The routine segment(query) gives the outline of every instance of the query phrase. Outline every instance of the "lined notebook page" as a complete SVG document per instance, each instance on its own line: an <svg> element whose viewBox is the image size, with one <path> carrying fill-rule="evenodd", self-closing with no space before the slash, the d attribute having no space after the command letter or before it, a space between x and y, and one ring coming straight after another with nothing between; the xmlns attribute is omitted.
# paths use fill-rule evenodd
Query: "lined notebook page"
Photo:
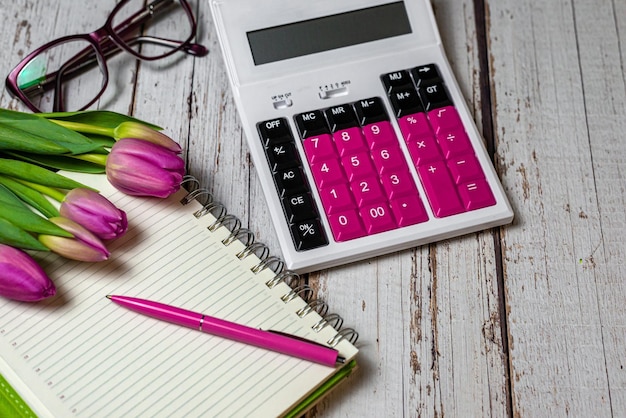
<svg viewBox="0 0 626 418"><path fill-rule="evenodd" d="M255 327L283 331L321 342L330 340L337 333L329 326L316 333L311 327L321 319L314 311L302 318L294 313L306 303L298 298L286 303L279 299L291 290L284 282L270 289L264 284L276 275L268 269L256 274L249 269L260 262L254 255L241 260L234 255L245 247L238 240L226 247L221 241L230 234L224 226L213 233L206 228L216 220L210 214L197 219L193 214L201 206L195 202L184 206L179 203L184 191L166 200L128 197L109 186L103 176L71 174L77 179L98 189L127 213L130 226L126 235L109 243L112 258L102 263L82 263L69 261L51 254L37 253L38 259L57 287L57 297L35 304L19 303L0 299L0 356L50 411L35 411L41 415L64 416L276 416L287 411L335 373L334 369L152 319L115 305L104 296L111 294L127 295L158 301ZM356 349L344 339L336 348L348 359L354 357Z"/></svg>

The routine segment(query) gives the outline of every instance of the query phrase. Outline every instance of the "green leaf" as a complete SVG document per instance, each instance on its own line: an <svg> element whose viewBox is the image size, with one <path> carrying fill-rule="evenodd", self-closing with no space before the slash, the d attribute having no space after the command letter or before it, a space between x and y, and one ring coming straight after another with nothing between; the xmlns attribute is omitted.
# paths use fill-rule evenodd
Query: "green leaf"
<svg viewBox="0 0 626 418"><path fill-rule="evenodd" d="M44 154L62 154L69 153L69 149L62 146L41 136L35 135L4 123L0 122L0 149L7 150L13 150L29 152L36 152Z"/></svg>
<svg viewBox="0 0 626 418"><path fill-rule="evenodd" d="M78 112L39 113L38 116L48 119L62 120L85 124L94 125L106 128L113 129L121 123L131 121L140 123L156 130L162 130L162 128L144 121L125 115L109 111L82 111Z"/></svg>
<svg viewBox="0 0 626 418"><path fill-rule="evenodd" d="M85 136L81 134L60 126L46 119L35 114L31 114L4 109L0 109L0 125L4 130L4 134L0 129L0 148L5 149L15 150L48 154L61 154L65 153L76 154L87 153L101 146L95 143ZM58 147L62 147L65 151L58 151L52 152L49 145L40 149L33 149L34 145L28 144L28 141L35 141L36 144L41 145L47 140L57 144ZM16 141L20 141L19 148L14 148Z"/></svg>
<svg viewBox="0 0 626 418"><path fill-rule="evenodd" d="M11 191L14 195L37 210L45 216L49 218L59 216L59 213L55 206L40 192L33 189L8 177L0 176L0 184Z"/></svg>
<svg viewBox="0 0 626 418"><path fill-rule="evenodd" d="M101 165L70 157L64 156L41 155L28 153L21 153L7 152L5 153L21 160L52 168L58 170L62 170L95 174L100 174L105 172L105 168Z"/></svg>
<svg viewBox="0 0 626 418"><path fill-rule="evenodd" d="M0 243L19 248L26 249L44 251L49 251L49 249L42 244L30 234L6 220L0 217Z"/></svg>
<svg viewBox="0 0 626 418"><path fill-rule="evenodd" d="M38 215L22 204L20 205L4 201L0 207L0 217L8 221L14 225L26 231L41 234L52 235L64 237L73 237L73 235L50 221Z"/></svg>
<svg viewBox="0 0 626 418"><path fill-rule="evenodd" d="M0 158L0 173L11 177L46 186L64 189L73 189L78 187L91 189L89 187L49 170L32 164L20 161Z"/></svg>

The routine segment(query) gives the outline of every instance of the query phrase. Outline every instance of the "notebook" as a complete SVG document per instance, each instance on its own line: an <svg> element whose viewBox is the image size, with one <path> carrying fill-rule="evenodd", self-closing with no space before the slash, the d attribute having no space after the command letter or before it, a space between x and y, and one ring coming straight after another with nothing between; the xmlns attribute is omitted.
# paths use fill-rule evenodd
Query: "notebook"
<svg viewBox="0 0 626 418"><path fill-rule="evenodd" d="M57 286L57 297L33 304L0 299L0 405L6 408L0 415L53 417L108 416L299 416L349 375L356 367L356 331L342 327L342 318L329 312L324 302L311 299L312 292L295 273L282 269L282 260L268 254L267 247L254 242L254 236L246 229L190 177L185 180L187 188L165 200L125 196L111 187L104 176L71 173L72 177L97 189L128 214L129 229L126 235L108 243L112 258L102 263L85 263L70 261L52 254L38 253L34 255ZM107 294L118 294L154 300L254 327L285 332L334 347L347 359L344 366L333 368L246 345L146 317L118 306L106 298Z"/></svg>

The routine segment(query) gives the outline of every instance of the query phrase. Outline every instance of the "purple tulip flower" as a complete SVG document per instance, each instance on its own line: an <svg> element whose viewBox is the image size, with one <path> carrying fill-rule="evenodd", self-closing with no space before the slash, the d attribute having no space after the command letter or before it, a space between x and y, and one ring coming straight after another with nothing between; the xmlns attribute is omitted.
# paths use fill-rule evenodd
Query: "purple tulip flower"
<svg viewBox="0 0 626 418"><path fill-rule="evenodd" d="M138 196L150 196L164 198L169 196L177 191L185 173L185 165L183 160L174 152L163 147L144 140L129 138L123 138L114 144L107 158L106 167L107 178L112 185L126 194Z"/></svg>
<svg viewBox="0 0 626 418"><path fill-rule="evenodd" d="M117 126L114 131L114 136L117 141L124 138L130 138L141 139L161 146L168 149L173 152L180 153L181 149L180 145L166 135L140 123L130 121L124 122Z"/></svg>
<svg viewBox="0 0 626 418"><path fill-rule="evenodd" d="M0 295L4 297L16 300L32 302L41 300L56 295L56 289L54 284L39 265L25 252L7 245L0 244Z"/></svg>
<svg viewBox="0 0 626 418"><path fill-rule="evenodd" d="M118 208L106 198L97 192L89 189L81 188L77 188L70 191L66 196L60 208L60 216L70 219L84 227L93 233L98 237L105 240L116 238L121 236L126 232L128 225L126 213Z"/></svg>
<svg viewBox="0 0 626 418"><path fill-rule="evenodd" d="M106 260L110 255L108 250L98 237L93 234L88 230L77 223L69 219L61 217L54 217L49 219L52 222L74 235L74 238L69 238L43 234L38 237L39 241L54 252L66 258L81 261L94 262Z"/></svg>

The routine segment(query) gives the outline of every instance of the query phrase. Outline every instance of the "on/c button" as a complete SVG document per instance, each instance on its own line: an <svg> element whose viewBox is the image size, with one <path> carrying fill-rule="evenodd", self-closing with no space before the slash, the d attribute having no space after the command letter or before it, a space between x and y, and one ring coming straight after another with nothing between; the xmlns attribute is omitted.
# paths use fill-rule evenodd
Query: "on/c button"
<svg viewBox="0 0 626 418"><path fill-rule="evenodd" d="M290 107L293 103L291 99L283 99L285 100L281 100L273 102L273 105L275 109L282 109Z"/></svg>

